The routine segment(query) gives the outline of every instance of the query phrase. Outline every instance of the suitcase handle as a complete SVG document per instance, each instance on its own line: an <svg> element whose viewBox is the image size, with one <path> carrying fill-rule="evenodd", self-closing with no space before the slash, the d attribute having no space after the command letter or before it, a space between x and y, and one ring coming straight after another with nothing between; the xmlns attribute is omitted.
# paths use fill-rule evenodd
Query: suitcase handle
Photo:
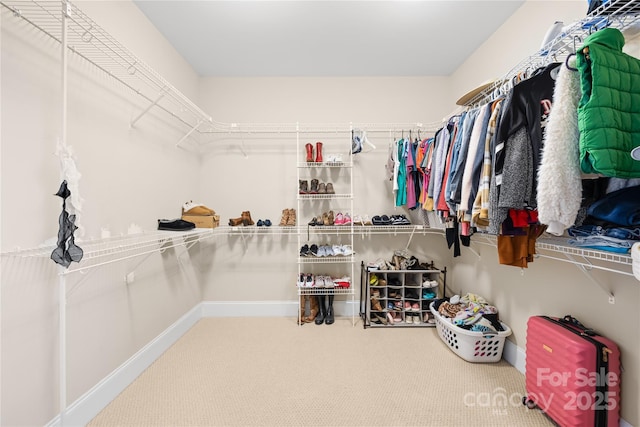
<svg viewBox="0 0 640 427"><path fill-rule="evenodd" d="M571 315L566 315L561 319L559 319L560 322L568 324L577 328L581 330L582 334L589 336L593 336L598 335L593 329L585 327L584 325Z"/></svg>

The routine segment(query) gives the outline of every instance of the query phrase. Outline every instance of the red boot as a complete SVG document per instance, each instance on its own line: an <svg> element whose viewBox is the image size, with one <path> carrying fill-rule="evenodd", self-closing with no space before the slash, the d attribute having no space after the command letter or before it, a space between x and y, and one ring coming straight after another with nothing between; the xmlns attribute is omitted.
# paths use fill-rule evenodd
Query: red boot
<svg viewBox="0 0 640 427"><path fill-rule="evenodd" d="M306 150L306 162L312 162L314 161L313 156L313 146L311 143L307 143L305 146Z"/></svg>
<svg viewBox="0 0 640 427"><path fill-rule="evenodd" d="M322 151L322 142L316 142L316 157L315 162L319 163L323 162Z"/></svg>

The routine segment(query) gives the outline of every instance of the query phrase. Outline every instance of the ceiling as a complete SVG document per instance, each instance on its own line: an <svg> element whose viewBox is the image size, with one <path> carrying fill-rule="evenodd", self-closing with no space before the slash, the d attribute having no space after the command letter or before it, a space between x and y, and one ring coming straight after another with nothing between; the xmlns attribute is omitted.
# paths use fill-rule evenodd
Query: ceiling
<svg viewBox="0 0 640 427"><path fill-rule="evenodd" d="M201 76L222 76L245 77L276 76L450 76L471 54L525 2L513 0L491 1L478 0L466 1L335 1L327 0L311 1L299 0L279 1L211 0L189 1L163 0L133 0L137 6Z"/></svg>

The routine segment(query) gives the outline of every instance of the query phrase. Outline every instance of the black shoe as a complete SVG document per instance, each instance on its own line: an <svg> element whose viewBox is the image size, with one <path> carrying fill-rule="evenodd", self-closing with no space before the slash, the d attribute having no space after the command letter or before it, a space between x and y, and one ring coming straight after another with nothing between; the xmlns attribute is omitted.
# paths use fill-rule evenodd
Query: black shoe
<svg viewBox="0 0 640 427"><path fill-rule="evenodd" d="M310 253L309 246L306 244L302 246L300 250L300 255L301 257L305 257L309 256Z"/></svg>
<svg viewBox="0 0 640 427"><path fill-rule="evenodd" d="M179 231L183 231L190 230L195 228L195 223L191 222L180 219L169 220L165 219L158 219L158 230Z"/></svg>

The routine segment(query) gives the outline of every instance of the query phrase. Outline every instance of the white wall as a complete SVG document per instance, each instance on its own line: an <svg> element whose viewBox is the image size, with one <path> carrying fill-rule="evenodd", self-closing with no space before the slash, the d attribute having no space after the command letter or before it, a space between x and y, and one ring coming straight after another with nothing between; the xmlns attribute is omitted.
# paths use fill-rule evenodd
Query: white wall
<svg viewBox="0 0 640 427"><path fill-rule="evenodd" d="M18 248L33 248L57 236L61 199L55 196L61 181L55 141L61 136L61 79L60 48L55 42L2 8L1 131L2 202L1 207L2 282L1 299L1 425L44 425L58 413L58 270L47 254L27 258L8 253ZM78 244L100 237L102 228L108 228L115 237L125 233L132 222L147 230L155 230L158 218L179 218L181 204L198 195L198 156L174 146L188 129L154 109L130 129L128 122L147 106L138 97L82 59L69 55L68 144L73 148L81 176L79 191L84 200ZM137 258L66 276L68 312L68 404L75 400L202 300L198 272L182 248ZM195 74L131 2L80 2L79 6L108 31L113 31L125 46L134 46L136 54L165 75L186 93L195 94L198 81ZM135 270L136 281L127 287L124 275Z"/></svg>

